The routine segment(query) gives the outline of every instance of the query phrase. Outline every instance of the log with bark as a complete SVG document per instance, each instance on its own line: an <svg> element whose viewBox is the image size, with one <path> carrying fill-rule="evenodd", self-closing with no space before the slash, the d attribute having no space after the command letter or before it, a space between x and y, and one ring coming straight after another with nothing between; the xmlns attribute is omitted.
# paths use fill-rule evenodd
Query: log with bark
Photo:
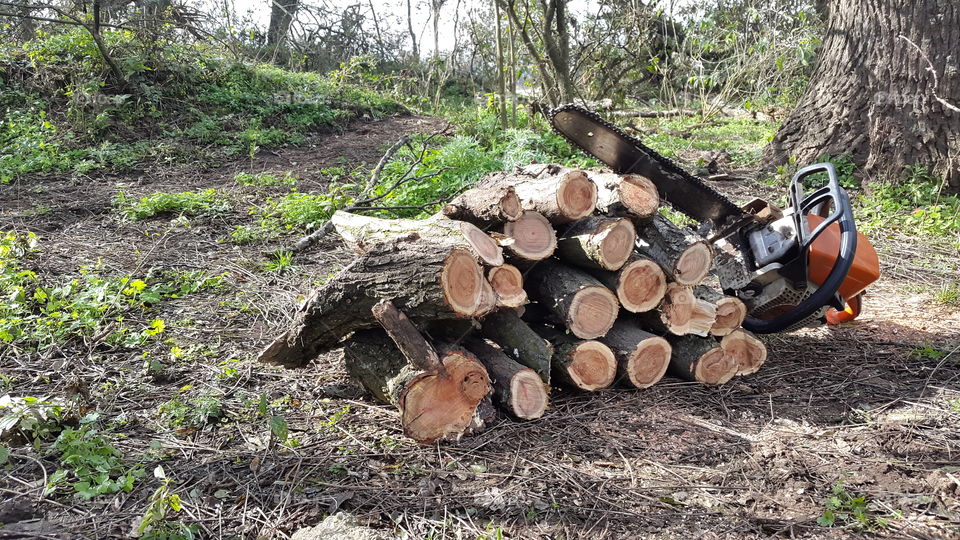
<svg viewBox="0 0 960 540"><path fill-rule="evenodd" d="M554 260L543 261L532 268L528 274L528 280L531 284L528 292L559 321L575 335L582 339L593 339L604 335L612 326L617 317L619 306L616 296L599 281L582 270L568 266Z"/></svg>
<svg viewBox="0 0 960 540"><path fill-rule="evenodd" d="M618 271L594 270L587 270L607 287L615 292L622 307L629 312L638 313L648 311L657 307L663 299L667 287L666 276L659 266L654 261L634 254Z"/></svg>
<svg viewBox="0 0 960 540"><path fill-rule="evenodd" d="M684 380L694 381L709 385L720 385L730 380L738 371L738 364L736 359L725 351L714 339L691 336L686 336L671 340L673 353L670 362L670 373Z"/></svg>
<svg viewBox="0 0 960 540"><path fill-rule="evenodd" d="M450 220L437 216L424 220L400 219L386 219L336 211L330 221L347 246L360 253L366 253L372 246L390 239L404 236L414 236L434 244L446 246L467 248L487 266L501 266L504 262L502 250L493 238L475 226L467 222Z"/></svg>
<svg viewBox="0 0 960 540"><path fill-rule="evenodd" d="M498 224L518 219L522 211L521 202L512 185L504 183L493 183L468 190L447 204L442 211L443 215L451 219L465 221L486 229Z"/></svg>
<svg viewBox="0 0 960 540"><path fill-rule="evenodd" d="M620 378L631 386L638 388L646 388L658 382L664 375L670 363L671 353L671 346L666 339L642 330L638 322L633 316L626 315L619 318L607 334L599 340L610 348L617 359Z"/></svg>
<svg viewBox="0 0 960 540"><path fill-rule="evenodd" d="M512 257L519 262L540 261L553 255L557 245L557 237L556 232L546 218L537 212L529 211L524 211L518 219L505 223L501 243Z"/></svg>
<svg viewBox="0 0 960 540"><path fill-rule="evenodd" d="M737 329L720 339L720 345L730 356L734 358L738 366L737 375L745 375L757 372L765 361L767 356L767 349L764 343L751 333L742 329Z"/></svg>
<svg viewBox="0 0 960 540"><path fill-rule="evenodd" d="M496 295L496 301L497 307L517 308L525 304L528 299L527 293L523 287L523 277L520 271L515 266L508 264L503 265L489 269L487 276L490 283Z"/></svg>
<svg viewBox="0 0 960 540"><path fill-rule="evenodd" d="M356 330L377 325L369 310L380 300L389 299L415 321L480 317L492 311L496 303L496 296L473 253L463 248L431 243L408 237L376 245L311 294L297 311L288 329L258 355L261 361L293 366L304 365L321 352L335 346L343 337Z"/></svg>
<svg viewBox="0 0 960 540"><path fill-rule="evenodd" d="M404 356L385 332L377 330L361 330L348 340L344 348L344 361L348 373L376 398L399 408L401 413L401 424L404 434L417 441L426 444L441 440L456 440L477 425L476 416L478 406L491 389L487 370L473 355L461 349L452 348L443 351L439 357L439 366L417 365Z"/></svg>
<svg viewBox="0 0 960 540"><path fill-rule="evenodd" d="M694 288L694 293L698 299L704 300L714 305L716 310L714 323L709 330L710 334L716 336L726 336L741 326L747 314L747 309L744 303L736 297L724 295L709 287L701 285Z"/></svg>
<svg viewBox="0 0 960 540"><path fill-rule="evenodd" d="M646 219L652 217L658 210L660 203L658 190L651 180L641 175L632 174L620 175L609 172L588 171L587 175L597 186L597 209L600 213L608 215L623 215L635 218Z"/></svg>
<svg viewBox="0 0 960 540"><path fill-rule="evenodd" d="M634 245L637 240L636 229L628 219L622 218L591 217L572 224L563 234L558 241L557 250L558 257L565 262L586 268L593 268L605 270L617 270L621 268L633 252Z"/></svg>
<svg viewBox="0 0 960 540"><path fill-rule="evenodd" d="M713 259L712 249L705 239L693 232L678 227L661 214L657 214L653 218L638 229L637 249L639 253L657 262L670 279L682 285L691 286L701 283L711 268Z"/></svg>
<svg viewBox="0 0 960 540"><path fill-rule="evenodd" d="M481 339L472 338L465 341L464 346L476 356L486 368L492 381L494 401L502 408L517 418L529 420L539 418L544 414L548 404L547 386L535 371L518 363L505 354L502 350Z"/></svg>
<svg viewBox="0 0 960 540"><path fill-rule="evenodd" d="M553 349L550 343L542 338L535 332L515 312L508 310L502 310L490 314L481 321L481 331L483 335L496 343L512 358L521 364L534 370L542 379L545 383L549 384L551 372L550 361L553 354Z"/></svg>
<svg viewBox="0 0 960 540"><path fill-rule="evenodd" d="M524 209L535 211L543 215L553 224L566 224L587 217L593 213L597 200L597 187L582 170L561 168L551 165L534 165L519 169L518 173L525 176L525 181L515 182L514 187Z"/></svg>
<svg viewBox="0 0 960 540"><path fill-rule="evenodd" d="M617 361L612 351L604 344L595 340L583 340L552 327L544 325L533 325L532 329L554 346L551 362L551 370L554 380L558 380L575 389L586 391L596 391L608 387L614 382L617 372Z"/></svg>

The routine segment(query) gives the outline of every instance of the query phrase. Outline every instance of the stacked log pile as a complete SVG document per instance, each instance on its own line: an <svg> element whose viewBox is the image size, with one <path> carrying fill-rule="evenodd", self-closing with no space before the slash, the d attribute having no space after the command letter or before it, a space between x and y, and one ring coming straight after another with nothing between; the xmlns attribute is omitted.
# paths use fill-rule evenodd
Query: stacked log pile
<svg viewBox="0 0 960 540"><path fill-rule="evenodd" d="M712 386L758 371L767 356L764 343L740 327L747 313L743 302L706 285L714 257L711 244L691 230L676 225L659 212L660 200L654 184L642 176L570 169L552 165L533 165L490 175L427 220L384 219L337 212L331 223L358 258L306 298L286 332L261 352L260 360L291 366L304 365L321 352L342 346L347 372L376 398L399 407L404 433L419 442L454 439L483 427L494 405L516 419L537 419L547 410L551 387L558 386L591 393L615 385L646 389L668 374Z"/></svg>

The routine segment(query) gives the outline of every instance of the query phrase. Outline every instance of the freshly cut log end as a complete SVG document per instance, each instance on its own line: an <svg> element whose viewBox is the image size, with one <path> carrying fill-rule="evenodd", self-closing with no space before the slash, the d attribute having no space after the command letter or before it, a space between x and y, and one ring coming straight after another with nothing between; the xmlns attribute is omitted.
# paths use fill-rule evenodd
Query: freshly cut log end
<svg viewBox="0 0 960 540"><path fill-rule="evenodd" d="M486 233L473 224L461 221L459 225L463 233L464 237L473 249L476 254L486 265L496 267L504 264L502 249L491 236Z"/></svg>
<svg viewBox="0 0 960 540"><path fill-rule="evenodd" d="M710 330L710 334L717 336L726 336L741 326L747 315L747 309L744 303L740 299L730 296L725 296L716 302L716 318L714 323Z"/></svg>
<svg viewBox="0 0 960 540"><path fill-rule="evenodd" d="M745 330L738 329L725 336L720 342L720 347L726 351L728 355L734 359L738 366L738 375L751 374L757 372L766 359L767 355L767 349L764 343L751 333Z"/></svg>
<svg viewBox="0 0 960 540"><path fill-rule="evenodd" d="M442 213L450 219L465 221L485 227L509 221L515 220L520 217L522 210L520 200L512 186L495 182L496 178L503 177L501 172L488 179L493 181L492 185L481 185L467 191L452 201L443 208Z"/></svg>
<svg viewBox="0 0 960 540"><path fill-rule="evenodd" d="M618 371L622 379L635 388L646 388L656 383L662 378L670 364L671 346L666 340L640 328L639 323L632 315L619 318L605 337L600 340L611 349L618 361Z"/></svg>
<svg viewBox="0 0 960 540"><path fill-rule="evenodd" d="M694 307L697 299L690 288L672 282L667 287L661 310L661 318L668 331L676 335L684 335L688 333L689 326L694 314Z"/></svg>
<svg viewBox="0 0 960 540"><path fill-rule="evenodd" d="M620 201L630 214L636 217L643 218L649 217L656 213L659 207L659 194L657 188L650 179L640 175L629 174L623 177L618 187Z"/></svg>
<svg viewBox="0 0 960 540"><path fill-rule="evenodd" d="M615 381L617 370L617 363L616 358L610 348L600 342L591 340L581 341L572 340L565 346L555 341L554 372L563 380L575 388L586 391L596 391L610 386Z"/></svg>
<svg viewBox="0 0 960 540"><path fill-rule="evenodd" d="M523 260L538 261L550 257L555 251L557 244L556 233L548 220L542 215L536 212L526 211L516 220L504 224L504 234L508 239L505 243L508 251L513 255Z"/></svg>
<svg viewBox="0 0 960 540"><path fill-rule="evenodd" d="M631 255L636 241L636 229L630 221L624 218L594 217L582 220L570 226L558 243L559 257L566 262L587 268L595 268L609 270L618 270L623 266Z"/></svg>
<svg viewBox="0 0 960 540"><path fill-rule="evenodd" d="M676 263L673 276L674 279L678 284L690 286L698 284L703 281L710 270L713 258L712 250L706 242L698 242L691 245L683 251Z"/></svg>
<svg viewBox="0 0 960 540"><path fill-rule="evenodd" d="M647 388L661 380L669 367L671 355L671 346L663 337L651 337L639 343L634 352L630 354L623 368L626 378L633 387L640 388Z"/></svg>
<svg viewBox="0 0 960 540"><path fill-rule="evenodd" d="M613 293L603 286L587 286L574 293L566 318L567 326L573 334L582 339L591 339L603 336L613 325L619 312L619 304Z"/></svg>
<svg viewBox="0 0 960 540"><path fill-rule="evenodd" d="M510 409L517 418L530 420L542 417L547 407L548 397L543 381L534 371L529 368L525 368L515 374L510 381L510 396L509 401Z"/></svg>
<svg viewBox="0 0 960 540"><path fill-rule="evenodd" d="M496 294L498 307L510 307L515 308L524 305L528 299L527 294L523 287L523 277L520 271L513 265L505 264L501 266L492 268L488 272L488 279Z"/></svg>
<svg viewBox="0 0 960 540"><path fill-rule="evenodd" d="M457 439L471 425L475 411L480 402L490 391L490 382L487 371L481 363L464 351L447 352L442 360L444 372L439 374L425 373L411 380L400 397L401 423L407 436L420 442L431 443L437 440Z"/></svg>
<svg viewBox="0 0 960 540"><path fill-rule="evenodd" d="M639 258L626 263L619 272L615 289L618 299L625 310L636 313L652 310L660 303L664 296L667 287L666 276L656 263L648 259Z"/></svg>
<svg viewBox="0 0 960 540"><path fill-rule="evenodd" d="M525 210L540 212L553 224L562 224L572 222L592 214L597 202L597 187L582 170L571 170L555 171L551 168L541 168L537 171L523 170L538 177L534 180L523 181L513 184Z"/></svg>
<svg viewBox="0 0 960 540"><path fill-rule="evenodd" d="M500 199L499 204L500 212L507 221L513 221L519 218L522 214L522 207L520 199L512 188Z"/></svg>
<svg viewBox="0 0 960 540"><path fill-rule="evenodd" d="M440 281L446 303L455 312L468 318L481 316L489 312L496 303L496 296L490 283L485 279L481 268L471 254L461 249L453 249L447 258L440 276Z"/></svg>
<svg viewBox="0 0 960 540"><path fill-rule="evenodd" d="M687 336L676 340L672 342L673 352L670 363L670 371L680 378L709 385L720 385L725 383L738 373L738 361L713 340L692 336Z"/></svg>
<svg viewBox="0 0 960 540"><path fill-rule="evenodd" d="M708 301L701 299L696 299L694 303L692 315L686 329L686 333L704 337L708 336L716 320L716 306Z"/></svg>

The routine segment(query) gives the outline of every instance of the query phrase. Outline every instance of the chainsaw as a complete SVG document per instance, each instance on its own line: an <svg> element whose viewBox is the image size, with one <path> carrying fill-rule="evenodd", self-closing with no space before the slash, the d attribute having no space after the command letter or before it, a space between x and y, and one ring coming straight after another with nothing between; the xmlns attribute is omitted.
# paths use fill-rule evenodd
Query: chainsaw
<svg viewBox="0 0 960 540"><path fill-rule="evenodd" d="M820 163L801 168L790 180L787 209L781 209L759 198L740 207L696 177L591 111L575 105L566 105L550 110L549 117L554 130L574 145L620 174L640 174L656 184L662 198L676 209L699 223L698 232L710 242L715 252L714 271L724 292L743 300L749 312L743 327L756 333L777 333L825 323L834 324L854 319L861 311L863 291L881 275L876 252L866 237L857 232L849 196L839 183L836 171L830 163Z"/></svg>

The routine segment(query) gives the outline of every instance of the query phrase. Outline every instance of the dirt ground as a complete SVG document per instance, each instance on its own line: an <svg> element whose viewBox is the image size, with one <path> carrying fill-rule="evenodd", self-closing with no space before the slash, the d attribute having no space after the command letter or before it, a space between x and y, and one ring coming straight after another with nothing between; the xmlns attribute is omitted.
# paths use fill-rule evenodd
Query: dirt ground
<svg viewBox="0 0 960 540"><path fill-rule="evenodd" d="M386 146L404 133L441 128L436 119L404 117L355 123L342 133L317 136L303 147L266 153L217 168L177 167L100 177L28 179L0 187L0 230L36 231L42 241L30 267L45 277L74 276L80 266L101 260L107 274L143 275L152 269L199 269L226 276L223 288L161 303L143 319L163 317L177 346L205 345L207 353L186 362L169 361L161 378L144 371L142 350L54 347L32 355L0 350L0 373L15 379L12 396L70 396L79 406L116 422L117 444L129 462L142 462L147 472L162 464L184 508L171 518L199 525L202 538L284 538L341 510L386 534L412 538L841 538L878 535L899 538L960 538L960 313L933 301L929 283L903 263L921 251L909 238L881 239L885 277L869 291L863 316L852 324L767 337L771 357L760 372L715 389L669 379L645 391L613 389L586 396L555 388L550 409L540 421L521 423L501 418L485 432L454 444L420 447L402 436L395 409L371 401L346 378L338 350L324 355L304 369L291 370L258 364L252 359L284 326L300 297L352 257L332 236L296 258L292 272L282 275L262 271L266 255L297 240L296 233L265 244L238 246L223 240L236 224L250 223L249 209L284 189L238 186L233 180L236 171L295 171L302 191L324 188L323 169L341 164L374 166ZM127 537L159 482L148 474L132 491L85 501L69 496L41 497L45 478L57 468L56 456L19 446L0 478L0 538ZM169 216L130 223L119 218L112 201L119 189L129 195L215 188L234 200L234 211L220 217L173 220ZM189 384L221 397L227 418L195 430L174 430L158 420L157 408ZM865 497L872 515L890 522L871 531L817 524L835 484L852 497ZM283 416L300 445L292 449L270 445L265 421L248 412L262 393ZM762 187L741 184L716 186L739 193ZM240 370L236 377L218 377L227 361Z"/></svg>

